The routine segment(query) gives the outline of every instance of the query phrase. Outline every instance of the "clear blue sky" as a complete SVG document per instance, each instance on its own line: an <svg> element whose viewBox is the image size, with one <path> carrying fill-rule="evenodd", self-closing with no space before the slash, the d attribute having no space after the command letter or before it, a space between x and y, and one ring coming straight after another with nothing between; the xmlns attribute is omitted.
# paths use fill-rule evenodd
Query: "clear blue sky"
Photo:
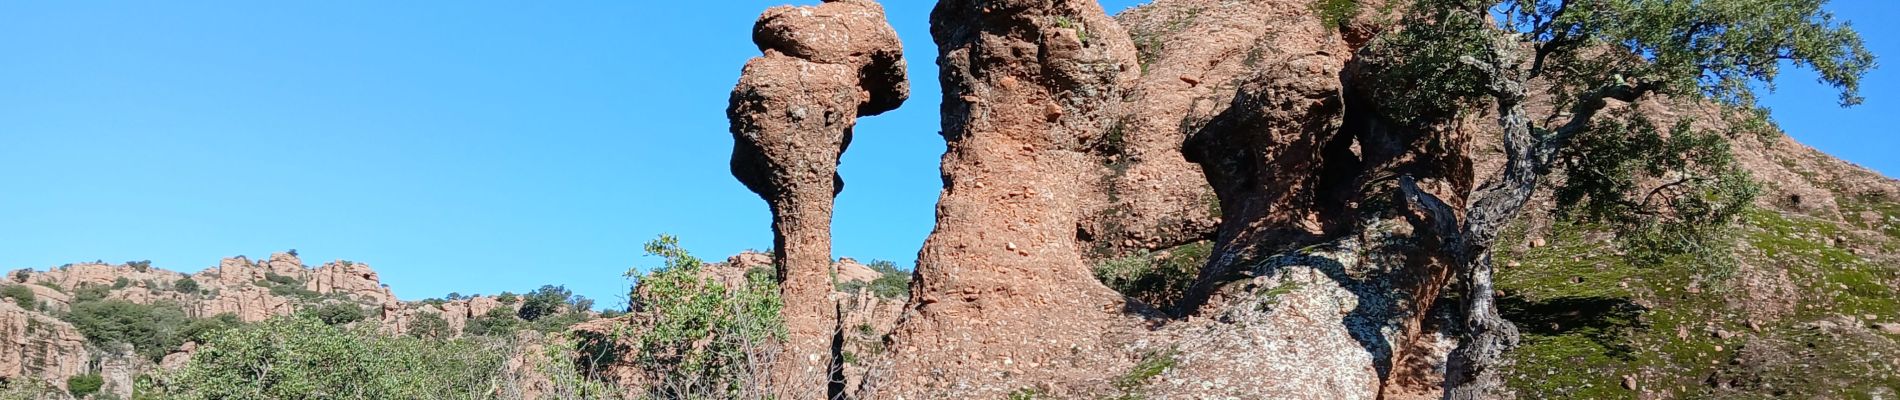
<svg viewBox="0 0 1900 400"><path fill-rule="evenodd" d="M209 2L0 1L0 268L45 268L75 261L152 259L161 268L197 272L223 257L299 249L309 264L343 258L372 264L403 299L519 290L556 282L610 305L624 298L624 269L657 263L640 255L640 244L663 232L681 236L688 248L709 260L771 244L766 205L729 176L726 98L744 60L757 54L748 32L760 10L787 0L630 1L514 2L377 1ZM914 99L899 111L863 120L842 168L849 187L839 199L834 243L836 255L910 263L930 228L939 187L938 89L927 25L928 1L886 2L911 57ZM1867 105L1842 111L1807 75L1789 75L1768 102L1785 128L1811 145L1893 175L1900 170L1900 139L1888 128L1900 109L1900 68L1879 69L1866 83ZM1900 7L1883 0L1836 0L1835 9L1863 29L1876 52L1900 61L1900 31L1888 24ZM1104 1L1109 10L1126 9L1138 0Z"/></svg>

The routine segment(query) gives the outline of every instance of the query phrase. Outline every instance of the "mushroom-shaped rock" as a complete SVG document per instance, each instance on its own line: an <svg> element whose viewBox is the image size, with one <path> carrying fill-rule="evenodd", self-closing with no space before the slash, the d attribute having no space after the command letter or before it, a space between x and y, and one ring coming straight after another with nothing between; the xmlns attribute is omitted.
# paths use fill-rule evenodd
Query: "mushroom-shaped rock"
<svg viewBox="0 0 1900 400"><path fill-rule="evenodd" d="M842 390L833 355L833 342L839 310L832 300L830 226L834 196L843 188L837 173L839 158L848 145L857 118L892 110L909 97L900 43L877 2L857 0L839 0L812 6L771 8L756 23L753 37L764 55L748 61L732 94L728 114L735 143L732 165L734 176L769 203L774 216L775 250L789 341L774 373L774 387L780 398L818 398Z"/></svg>

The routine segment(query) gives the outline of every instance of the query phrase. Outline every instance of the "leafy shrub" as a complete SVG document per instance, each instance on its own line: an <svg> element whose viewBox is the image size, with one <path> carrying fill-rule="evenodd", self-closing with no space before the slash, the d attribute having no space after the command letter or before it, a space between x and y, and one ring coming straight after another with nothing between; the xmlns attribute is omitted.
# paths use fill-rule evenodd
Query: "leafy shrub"
<svg viewBox="0 0 1900 400"><path fill-rule="evenodd" d="M1212 246L1210 242L1200 242L1170 249L1163 255L1144 252L1126 257L1107 260L1096 267L1094 273L1101 282L1125 295L1158 307L1167 307L1180 300L1192 285L1211 252Z"/></svg>
<svg viewBox="0 0 1900 400"><path fill-rule="evenodd" d="M542 317L561 312L569 303L574 296L572 292L563 286L545 285L538 289L522 296L522 302L517 315L522 319L528 321L534 321Z"/></svg>
<svg viewBox="0 0 1900 400"><path fill-rule="evenodd" d="M215 335L182 369L157 374L139 390L166 399L302 399L331 398L374 399L486 399L502 397L496 390L509 384L502 376L510 345L501 341L441 340L380 336L367 326L352 329L328 325L313 318L291 317L276 319Z"/></svg>
<svg viewBox="0 0 1900 400"><path fill-rule="evenodd" d="M142 260L140 261L130 261L126 263L127 266L138 272L149 272L151 268L152 262L148 260Z"/></svg>
<svg viewBox="0 0 1900 400"><path fill-rule="evenodd" d="M769 363L770 355L755 352L765 344L783 339L785 334L780 310L783 306L775 280L767 274L748 274L744 287L729 288L699 273L704 263L680 247L675 237L662 236L646 245L647 254L663 257L665 265L644 276L631 269L628 276L637 277L638 287L631 296L638 308L651 317L651 326L635 338L636 348L621 353L635 355L633 360L654 384L650 395L657 398L741 398L763 363Z"/></svg>
<svg viewBox="0 0 1900 400"><path fill-rule="evenodd" d="M357 322L366 318L367 314L361 306L349 303L330 303L303 311L302 312L329 325L342 325Z"/></svg>
<svg viewBox="0 0 1900 400"><path fill-rule="evenodd" d="M446 339L452 337L451 327L439 314L430 312L422 312L416 314L407 327L407 334L414 337L429 339Z"/></svg>
<svg viewBox="0 0 1900 400"><path fill-rule="evenodd" d="M273 272L266 272L266 276L265 280L270 283L282 286L289 286L300 285L297 279L293 277L277 274Z"/></svg>
<svg viewBox="0 0 1900 400"><path fill-rule="evenodd" d="M75 397L84 397L91 394L99 392L104 383L103 377L98 374L86 374L71 377L67 379L68 391Z"/></svg>
<svg viewBox="0 0 1900 400"><path fill-rule="evenodd" d="M74 298L74 302L82 302L97 301L105 299L110 293L110 288L106 286L95 284L82 284L75 289Z"/></svg>
<svg viewBox="0 0 1900 400"><path fill-rule="evenodd" d="M479 336L497 336L514 334L521 321L516 317L516 313L506 307L500 307L491 310L483 315L470 319L464 330L464 334Z"/></svg>
<svg viewBox="0 0 1900 400"><path fill-rule="evenodd" d="M241 327L244 323L233 313L221 313L210 318L196 319L191 321L184 326L179 335L184 340L203 342L207 341L217 334L226 330Z"/></svg>
<svg viewBox="0 0 1900 400"><path fill-rule="evenodd" d="M519 301L517 295L511 292L502 292L497 299L501 304L508 305L512 305Z"/></svg>
<svg viewBox="0 0 1900 400"><path fill-rule="evenodd" d="M98 300L74 303L65 320L73 324L88 340L101 345L120 343L131 344L140 355L155 360L179 346L187 339L180 328L188 326L190 320L177 304L164 302L147 305L118 300Z"/></svg>
<svg viewBox="0 0 1900 400"><path fill-rule="evenodd" d="M838 289L845 292L854 292L867 287L880 297L895 299L907 298L909 294L912 272L898 268L894 262L880 260L875 260L867 266L879 273L879 277L868 283L855 281L840 283Z"/></svg>
<svg viewBox="0 0 1900 400"><path fill-rule="evenodd" d="M189 277L183 277L173 283L173 289L179 292L189 294L195 294L201 292L201 287L198 282Z"/></svg>
<svg viewBox="0 0 1900 400"><path fill-rule="evenodd" d="M131 282L127 277L122 276L116 278L112 286L112 289L122 289L126 288L130 286Z"/></svg>
<svg viewBox="0 0 1900 400"><path fill-rule="evenodd" d="M30 288L22 285L10 285L0 288L0 297L10 298L23 309L31 310L36 308L37 302L36 296Z"/></svg>

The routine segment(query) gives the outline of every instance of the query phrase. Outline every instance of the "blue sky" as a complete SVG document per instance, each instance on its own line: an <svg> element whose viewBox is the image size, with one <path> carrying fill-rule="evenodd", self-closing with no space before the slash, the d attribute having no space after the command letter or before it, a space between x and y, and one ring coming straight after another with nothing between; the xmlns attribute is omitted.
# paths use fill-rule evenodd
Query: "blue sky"
<svg viewBox="0 0 1900 400"><path fill-rule="evenodd" d="M224 257L298 249L309 264L344 258L374 265L401 298L527 290L545 283L563 284L606 305L624 300L626 268L658 264L640 255L640 244L662 233L679 234L687 247L709 260L771 244L766 205L729 176L726 98L743 62L757 53L748 37L758 12L786 0L677 2L581 1L550 3L329 1L325 2L0 2L0 261L0 268L44 268L77 261L151 260L160 268L197 272ZM929 1L886 2L911 59L914 99L900 110L863 120L842 169L849 188L839 198L833 248L838 256L910 262L930 229L939 188L938 88L927 24ZM1804 73L1790 73L1765 103L1792 135L1823 150L1892 175L1900 171L1900 137L1891 134L1891 117L1900 114L1900 70L1879 69L1866 81L1867 104L1844 111ZM1833 9L1862 29L1876 53L1900 58L1900 30L1881 23L1900 14L1900 6L1877 0L1837 0ZM1121 11L1139 1L1113 0L1105 8Z"/></svg>

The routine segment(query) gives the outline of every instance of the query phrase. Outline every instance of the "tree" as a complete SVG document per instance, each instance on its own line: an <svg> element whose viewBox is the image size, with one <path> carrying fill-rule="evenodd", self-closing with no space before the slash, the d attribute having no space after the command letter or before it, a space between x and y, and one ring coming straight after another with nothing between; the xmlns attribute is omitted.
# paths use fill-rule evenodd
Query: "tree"
<svg viewBox="0 0 1900 400"><path fill-rule="evenodd" d="M520 324L520 321L511 309L497 307L482 315L469 320L464 330L465 334L479 336L495 336L511 334L515 332Z"/></svg>
<svg viewBox="0 0 1900 400"><path fill-rule="evenodd" d="M509 384L503 375L510 344L503 341L434 340L379 335L370 327L347 328L304 317L283 317L213 335L182 369L158 372L153 379L141 383L138 392L168 399L306 399L329 398L391 399L492 399L501 397L497 389Z"/></svg>
<svg viewBox="0 0 1900 400"><path fill-rule="evenodd" d="M329 325L342 325L364 320L368 315L362 307L352 303L329 303L303 312Z"/></svg>
<svg viewBox="0 0 1900 400"><path fill-rule="evenodd" d="M23 309L32 310L36 309L37 305L37 299L35 294L30 288L23 285L8 285L0 289L0 297L10 298Z"/></svg>
<svg viewBox="0 0 1900 400"><path fill-rule="evenodd" d="M783 306L776 280L769 271L747 274L747 280L742 287L729 287L700 273L704 263L681 247L673 236L662 236L644 246L648 255L662 257L665 265L644 275L637 269L628 270L627 275L636 279L638 285L630 297L641 313L651 317L650 326L636 335L635 348L620 352L633 355L633 361L653 384L649 394L655 398L737 398L769 360L761 360L760 350L769 343L784 340L786 333L780 313Z"/></svg>
<svg viewBox="0 0 1900 400"><path fill-rule="evenodd" d="M82 398L97 392L103 387L104 383L103 377L98 374L87 374L83 375L79 375L68 378L67 383L69 393L75 397Z"/></svg>
<svg viewBox="0 0 1900 400"><path fill-rule="evenodd" d="M73 303L71 311L63 317L89 340L97 344L127 343L133 346L139 354L155 360L183 343L186 338L181 329L187 326L190 320L177 304L163 302L147 305L118 300L93 300Z"/></svg>
<svg viewBox="0 0 1900 400"><path fill-rule="evenodd" d="M521 319L532 322L545 316L552 315L562 312L575 297L572 292L563 286L545 285L522 296L522 302L517 314Z"/></svg>
<svg viewBox="0 0 1900 400"><path fill-rule="evenodd" d="M184 277L174 282L173 287L178 292L189 294L196 294L202 289L198 282L189 277Z"/></svg>
<svg viewBox="0 0 1900 400"><path fill-rule="evenodd" d="M428 312L422 312L416 314L407 327L407 333L411 336L427 339L446 339L454 335L449 324L438 313Z"/></svg>
<svg viewBox="0 0 1900 400"><path fill-rule="evenodd" d="M1694 227L1726 224L1751 194L1745 176L1723 166L1724 157L1701 154L1719 142L1680 125L1662 146L1617 146L1624 140L1660 140L1654 126L1636 113L1603 113L1615 102L1632 102L1651 96L1704 100L1731 108L1754 110L1754 87L1771 86L1783 63L1814 69L1822 82L1839 90L1843 107L1859 103L1858 80L1876 64L1856 32L1822 9L1823 0L1416 0L1399 28L1379 37L1366 51L1383 114L1424 125L1482 107L1494 107L1507 164L1472 193L1462 215L1403 176L1399 182L1410 204L1428 214L1426 230L1438 237L1462 284L1460 345L1451 356L1446 378L1446 398L1473 399L1504 396L1499 368L1517 341L1517 329L1499 316L1493 298L1491 254L1496 241L1554 170L1574 179L1558 195L1585 202L1580 212L1618 225L1653 238L1646 242L1663 250L1695 251L1703 247ZM1636 172L1678 177L1635 202L1627 194ZM1590 177L1602 163L1629 165L1628 158L1687 161L1646 171L1632 168ZM1550 92L1556 100L1553 115L1532 115L1529 94L1534 89ZM1642 222L1659 220L1693 226L1686 232L1641 231Z"/></svg>

